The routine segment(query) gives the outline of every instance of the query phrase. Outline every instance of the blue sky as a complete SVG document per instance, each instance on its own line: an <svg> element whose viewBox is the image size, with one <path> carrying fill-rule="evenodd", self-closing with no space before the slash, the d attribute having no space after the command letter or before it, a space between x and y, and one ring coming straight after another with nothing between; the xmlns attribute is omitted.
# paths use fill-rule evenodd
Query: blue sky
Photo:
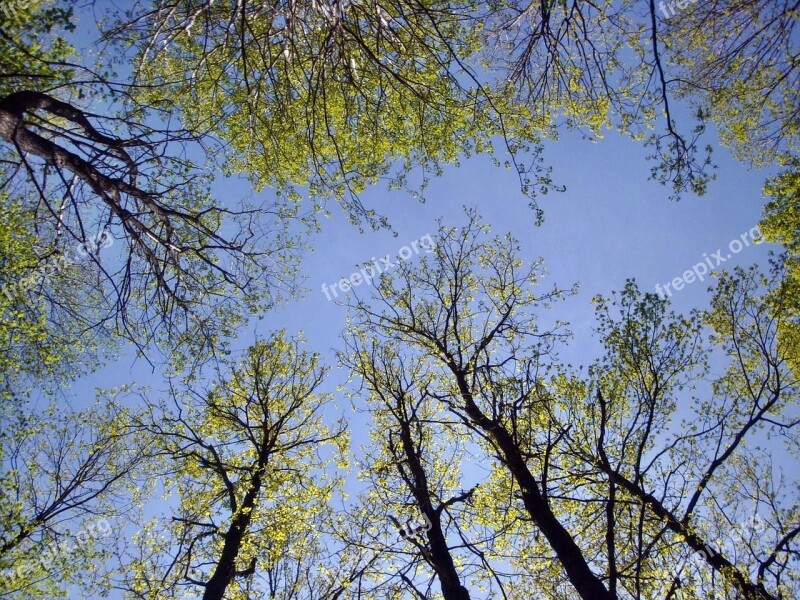
<svg viewBox="0 0 800 600"><path fill-rule="evenodd" d="M546 147L545 164L552 166L556 183L567 185L567 191L539 197L546 219L539 227L513 172L496 168L487 157L473 157L432 180L423 204L401 192L389 192L377 186L363 194L365 204L388 216L397 236L386 230L358 232L339 208L331 205L331 218L323 220L322 231L309 240L310 249L301 264L308 291L302 300L288 302L241 328L235 346L242 350L257 337L266 337L271 329L284 328L291 334L302 332L309 349L320 353L332 370L323 387L337 395L344 410L350 405L337 388L348 376L336 363L334 350L339 349L347 311L341 303L327 299L320 287L350 275L359 264L387 254L396 257L400 248L428 234L435 235L440 216L446 225L464 224L463 206L475 207L496 233L510 232L521 242L526 262L543 256L548 275L542 286L579 284L579 294L555 306L549 317L569 321L575 338L559 352L564 361L574 365L589 365L601 349L592 334L595 321L591 297L622 289L627 278L635 278L643 291L656 292L655 285L669 282L721 248L726 256L729 242L758 224L764 200L761 191L768 170L748 170L732 159L724 148L714 147L719 176L703 198L688 194L678 202L669 199L670 190L648 179L647 148L614 133L597 142L589 142L577 133L568 133ZM118 362L73 385L76 407L92 400L95 386L108 387L128 383L163 388L161 376L142 361L133 362L128 353ZM674 309L681 312L706 306L709 278L704 282L693 282L671 296ZM746 247L726 261L724 267L766 262L769 250L778 248L765 244ZM242 180L222 184L229 198L245 197L253 193ZM355 426L354 445L364 440L365 429ZM266 189L253 198L268 200L272 192ZM369 294L366 283L357 288L360 297ZM356 425L364 416L350 415Z"/></svg>
<svg viewBox="0 0 800 600"><path fill-rule="evenodd" d="M423 204L402 193L373 188L364 195L365 203L387 215L398 236L385 231L359 233L338 209L323 224L323 231L311 240L312 250L304 257L303 270L309 291L303 301L287 303L250 329L250 333L272 325L304 332L311 348L326 354L337 343L347 315L343 306L328 300L320 288L350 274L359 263L388 254L396 256L401 247L437 230L436 219L441 217L447 226L465 222L462 206L475 207L496 233L510 232L521 241L526 261L543 257L549 276L542 284L566 287L578 281L581 292L557 310L557 316L571 321L577 337L584 341L590 335L594 312L589 300L598 293L606 294L622 288L627 278L635 278L643 290L655 292L655 285L667 283L720 248L727 254L728 243L757 224L763 203L761 188L768 171L749 171L728 157L726 149L717 149L718 177L704 198L688 195L678 202L669 200L669 189L646 179L650 163L645 160L647 150L641 145L614 134L594 144L569 133L547 147L545 159L558 183L567 185L567 191L539 197L545 213L545 224L538 226L512 172L495 168L487 157L470 158L432 181ZM692 283L672 295L673 306L680 311L704 305L708 281ZM768 245L749 246L724 263L726 267L766 261ZM358 289L360 296L367 293L364 283Z"/></svg>

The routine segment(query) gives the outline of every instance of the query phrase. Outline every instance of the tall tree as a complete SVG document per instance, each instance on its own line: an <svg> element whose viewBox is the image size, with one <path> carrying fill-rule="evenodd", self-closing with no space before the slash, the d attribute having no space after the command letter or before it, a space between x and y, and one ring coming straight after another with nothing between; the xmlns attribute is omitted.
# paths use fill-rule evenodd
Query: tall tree
<svg viewBox="0 0 800 600"><path fill-rule="evenodd" d="M786 493L796 482L783 481L782 468L768 457L779 445L769 441L774 435L786 439L786 450L797 453L797 379L791 375L776 338L787 312L770 308L770 296L763 291L769 282L752 271L722 276L708 311L685 319L667 313L663 302L650 295L641 296L632 284L616 300L617 309L602 299L598 307L599 328L608 354L595 368L599 433L584 441L583 459L594 465L607 477L607 483L636 503L640 565L631 574L637 590L654 585L642 576L658 579L665 566L658 559L685 560L685 553L695 553L695 562L674 575L667 593L720 593L748 598L778 598L795 594L798 502ZM692 393L700 394L679 428L670 424L680 401ZM685 545L678 557L658 548L663 539L674 536ZM724 360L722 375L712 376L705 359L714 351ZM739 535L740 549L718 540L732 529ZM747 531L746 520L758 515L761 532ZM712 385L702 384L709 377Z"/></svg>
<svg viewBox="0 0 800 600"><path fill-rule="evenodd" d="M223 364L206 390L195 381L181 393L176 388L169 402L145 401L150 415L131 424L132 429L152 441L154 456L162 460L152 466L167 492L175 494L176 505L171 521L139 529L141 555L125 566L118 585L134 598L169 598L181 588L199 589L204 600L251 597L269 590L273 598L294 598L308 583L301 569L296 578L278 583L274 576L292 572L321 551L319 535L323 520L330 517L330 500L339 483L335 462L342 462L348 438L340 426L331 429L322 422L329 398L316 392L324 374L317 357L300 349L299 343L279 332L249 348L239 365Z"/></svg>
<svg viewBox="0 0 800 600"><path fill-rule="evenodd" d="M433 581L437 578L444 600L467 600L471 597L466 585L467 579L480 580L482 564L471 564L469 553L482 557L479 545L467 539L467 533L459 528L453 515L458 513L459 505L469 501L475 490L460 490L460 470L468 455L448 430L437 422L435 400L427 394L423 371L411 367L419 357L401 357L391 345L377 346L369 341L368 331L356 331L349 343L350 353L344 360L362 381L364 391L368 394L373 427L372 438L378 447L366 451L366 459L359 473L371 483L361 503L373 520L392 525L390 543L380 550L381 568L393 574L388 580L399 579L419 598L430 598ZM426 564L431 572L426 574L418 563ZM492 583L489 575L482 583Z"/></svg>

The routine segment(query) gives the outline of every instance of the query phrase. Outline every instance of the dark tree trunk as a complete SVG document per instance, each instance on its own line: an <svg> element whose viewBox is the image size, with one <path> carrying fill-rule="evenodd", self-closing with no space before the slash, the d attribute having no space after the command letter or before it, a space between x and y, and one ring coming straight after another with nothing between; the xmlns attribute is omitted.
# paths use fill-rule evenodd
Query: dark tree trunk
<svg viewBox="0 0 800 600"><path fill-rule="evenodd" d="M541 531L556 554L570 581L583 600L615 600L616 596L609 592L598 576L591 570L581 550L568 532L553 513L548 502L539 489L537 480L529 470L521 450L515 443L510 433L496 422L488 418L479 408L475 402L463 372L453 363L448 366L456 377L466 413L475 424L491 438L503 457L503 462L519 486L526 511L537 527Z"/></svg>
<svg viewBox="0 0 800 600"><path fill-rule="evenodd" d="M53 165L65 168L87 183L92 189L110 208L122 218L126 216L119 205L111 200L114 195L123 193L142 200L150 200L150 195L123 179L106 176L86 160L26 127L24 117L26 112L38 109L43 110L57 117L66 119L80 126L86 136L128 165L131 177L136 174L136 167L125 150L121 141L104 135L98 132L79 109L39 92L21 91L7 96L0 101L0 138L17 148L20 153L27 153L38 157Z"/></svg>
<svg viewBox="0 0 800 600"><path fill-rule="evenodd" d="M688 527L658 500L635 483L604 465L600 466L613 482L647 505L665 524L671 531L684 537L685 543L704 559L709 566L722 575L732 581L747 600L778 600L775 596L769 593L763 585L752 583L748 576L721 554L706 544L704 540Z"/></svg>
<svg viewBox="0 0 800 600"><path fill-rule="evenodd" d="M206 582L203 600L222 600L227 587L237 575L236 562L243 540L249 529L257 498L260 492L262 483L260 475L256 471L252 478L250 486L245 496L240 509L233 518L230 526L225 534L223 549L216 567L210 579Z"/></svg>
<svg viewBox="0 0 800 600"><path fill-rule="evenodd" d="M409 421L400 421L403 450L414 486L413 492L419 508L429 520L431 526L427 533L428 542L430 546L428 557L429 563L436 572L440 582L442 594L445 600L470 600L469 591L462 585L441 525L441 513L433 509L427 477L411 435Z"/></svg>

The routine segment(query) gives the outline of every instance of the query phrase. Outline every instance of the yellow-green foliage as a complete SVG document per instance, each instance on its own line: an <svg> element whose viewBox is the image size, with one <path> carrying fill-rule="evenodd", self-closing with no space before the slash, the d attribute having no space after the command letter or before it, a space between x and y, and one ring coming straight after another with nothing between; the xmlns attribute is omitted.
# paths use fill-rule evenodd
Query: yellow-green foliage
<svg viewBox="0 0 800 600"><path fill-rule="evenodd" d="M783 245L786 250L784 279L774 300L782 305L785 317L781 320L781 331L780 340L784 347L784 352L795 373L800 373L800 304L800 160L795 158L789 161L787 168L779 175L767 182L764 192L771 199L765 206L763 219L759 225L760 230L765 240Z"/></svg>

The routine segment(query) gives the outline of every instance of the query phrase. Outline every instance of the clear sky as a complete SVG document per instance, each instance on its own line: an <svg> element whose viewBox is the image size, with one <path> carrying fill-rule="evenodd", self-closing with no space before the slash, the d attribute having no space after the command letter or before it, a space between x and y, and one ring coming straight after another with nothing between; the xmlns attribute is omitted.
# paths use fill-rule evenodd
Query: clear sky
<svg viewBox="0 0 800 600"><path fill-rule="evenodd" d="M578 281L581 292L556 309L553 315L570 321L578 341L587 341L593 321L591 297L621 289L627 278L635 278L642 290L656 292L656 283L663 286L721 248L723 258L730 254L729 243L758 224L763 204L761 189L769 170L749 171L730 158L726 149L717 147L718 177L704 198L686 194L680 202L669 200L670 190L646 178L651 164L645 158L648 149L614 133L596 143L583 140L579 134L564 134L558 142L547 144L545 163L553 167L555 182L568 186L566 192L549 194L538 198L545 215L544 225L535 226L535 216L519 190L515 173L494 167L487 157L473 157L432 180L423 204L401 192L389 192L377 186L363 195L364 203L388 216L397 235L384 230L359 232L334 205L331 218L324 219L322 231L309 239L310 251L304 256L302 270L308 290L302 301L284 303L261 320L255 320L241 331L241 346L272 328L286 327L289 332L303 331L310 348L328 354L338 343L347 311L334 298L328 299L321 288L355 272L357 264L389 254L395 259L401 248L437 230L436 219L441 217L446 225L464 224L463 206L475 207L496 233L510 232L521 241L526 261L542 256L549 274L542 284L566 287ZM675 309L682 311L704 305L709 279L692 282L670 296ZM747 246L724 263L725 267L766 262L767 250L778 248L764 244ZM253 194L244 182L220 185L231 199ZM577 363L590 361L585 351L577 351L570 360ZM367 283L357 287L359 295L367 294ZM119 377L123 372L116 366L107 372ZM263 190L255 198L269 198L271 191Z"/></svg>
<svg viewBox="0 0 800 600"><path fill-rule="evenodd" d="M591 297L622 289L627 278L635 278L643 291L656 292L655 284L666 284L720 249L725 259L730 242L757 225L764 202L760 190L769 171L749 171L730 158L726 149L715 147L718 175L703 198L688 194L678 202L669 200L670 190L648 179L647 148L614 133L594 144L568 132L557 142L548 144L544 157L557 183L567 185L567 191L539 197L546 219L539 227L513 172L495 168L487 157L472 158L431 181L423 204L401 192L389 192L377 186L363 195L364 203L388 216L397 236L387 231L359 231L336 206L330 219L324 219L322 231L310 239L311 250L304 256L302 268L308 291L302 300L281 305L261 319L242 327L235 346L243 350L256 337L266 337L271 329L286 328L290 334L302 332L310 349L320 352L332 370L323 388L342 396L335 388L346 380L346 373L336 365L334 350L340 348L347 310L335 299L328 300L321 288L353 273L357 264L390 254L394 260L403 246L437 231L436 219L441 217L446 225L464 224L463 206L475 207L496 233L512 232L521 242L526 262L543 256L548 275L541 285L567 287L577 281L580 293L555 306L549 316L569 321L576 338L559 353L566 363L587 365L598 356L599 346L593 335L594 315ZM128 355L73 386L77 407L92 398L94 388L132 383L162 388L162 378L141 361L134 365ZM705 307L709 280L695 281L672 295L673 307L679 311ZM778 248L764 244L746 247L725 262L724 267L766 262L768 250ZM253 192L242 182L219 184L229 198L245 197ZM364 428L354 427L354 446L361 442ZM368 295L367 283L356 288L360 296ZM265 190L255 197L268 199L272 192ZM351 415L359 423L364 416ZM342 397L342 407L350 406Z"/></svg>

